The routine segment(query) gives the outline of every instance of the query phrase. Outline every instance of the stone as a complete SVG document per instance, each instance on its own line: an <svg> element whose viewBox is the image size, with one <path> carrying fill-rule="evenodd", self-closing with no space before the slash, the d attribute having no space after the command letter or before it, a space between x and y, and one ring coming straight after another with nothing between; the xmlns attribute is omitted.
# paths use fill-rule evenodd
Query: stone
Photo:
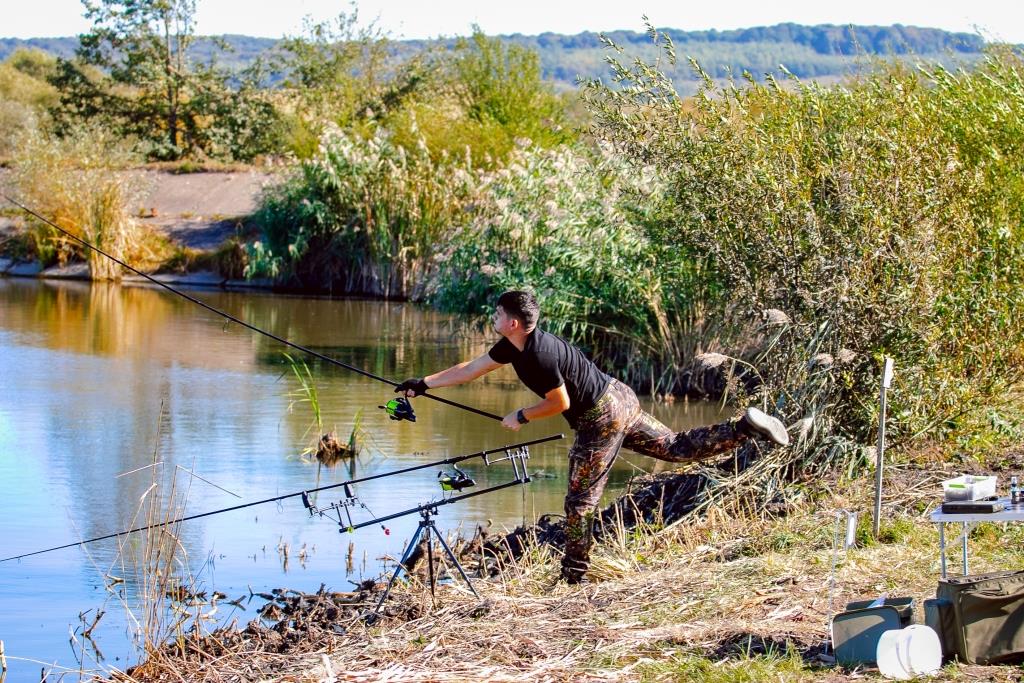
<svg viewBox="0 0 1024 683"><path fill-rule="evenodd" d="M254 278L252 279L228 279L223 285L228 288L250 288L271 289L275 286L272 278Z"/></svg>
<svg viewBox="0 0 1024 683"><path fill-rule="evenodd" d="M65 279L86 280L90 280L90 269L87 263L81 262L68 264L64 266L57 266L46 269L39 274L39 277L50 279Z"/></svg>
<svg viewBox="0 0 1024 683"><path fill-rule="evenodd" d="M6 271L6 275L17 277L36 277L42 270L41 264L36 260L31 262L25 262L17 263L12 266Z"/></svg>
<svg viewBox="0 0 1024 683"><path fill-rule="evenodd" d="M152 276L154 280L165 284L213 287L221 287L225 281L224 277L211 271L201 271L199 272L180 274L161 274Z"/></svg>

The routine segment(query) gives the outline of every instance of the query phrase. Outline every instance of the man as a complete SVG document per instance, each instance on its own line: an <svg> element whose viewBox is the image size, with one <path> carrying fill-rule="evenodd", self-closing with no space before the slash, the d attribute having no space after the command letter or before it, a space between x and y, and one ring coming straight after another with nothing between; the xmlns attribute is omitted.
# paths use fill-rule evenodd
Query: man
<svg viewBox="0 0 1024 683"><path fill-rule="evenodd" d="M539 307L532 293L510 290L499 297L493 319L494 330L502 337L488 352L475 359L425 377L406 380L395 389L408 397L421 395L425 390L463 384L511 362L520 380L542 400L516 410L503 417L502 426L515 431L528 422L562 414L577 434L569 453L569 486L565 500L566 544L561 577L570 583L580 583L588 569L595 511L611 467L621 447L666 461L681 463L707 458L731 449L756 435L780 445L788 445L789 437L780 421L755 408L748 408L739 419L676 433L640 409L636 395L629 387L603 373L581 351L560 338L538 328Z"/></svg>

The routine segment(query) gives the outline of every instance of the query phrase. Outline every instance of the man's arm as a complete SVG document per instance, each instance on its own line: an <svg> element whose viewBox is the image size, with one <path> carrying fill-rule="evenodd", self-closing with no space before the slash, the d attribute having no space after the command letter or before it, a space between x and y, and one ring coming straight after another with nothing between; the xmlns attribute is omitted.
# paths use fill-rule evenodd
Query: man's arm
<svg viewBox="0 0 1024 683"><path fill-rule="evenodd" d="M424 389L451 386L466 383L498 368L502 365L490 358L489 354L485 353L476 359L458 364L440 372L425 377L421 380L406 380L395 390L409 397L419 395ZM423 387L417 387L416 382L423 382Z"/></svg>
<svg viewBox="0 0 1024 683"><path fill-rule="evenodd" d="M521 409L524 417L529 421L540 419L560 414L570 407L570 399L564 383L545 394L545 398L534 405ZM517 410L504 417L502 421L502 426L517 432L521 425L517 414L521 411Z"/></svg>
<svg viewBox="0 0 1024 683"><path fill-rule="evenodd" d="M424 380L429 388L437 388L462 384L473 380L498 368L502 365L492 359L487 352L473 360L458 364L440 372L425 377Z"/></svg>

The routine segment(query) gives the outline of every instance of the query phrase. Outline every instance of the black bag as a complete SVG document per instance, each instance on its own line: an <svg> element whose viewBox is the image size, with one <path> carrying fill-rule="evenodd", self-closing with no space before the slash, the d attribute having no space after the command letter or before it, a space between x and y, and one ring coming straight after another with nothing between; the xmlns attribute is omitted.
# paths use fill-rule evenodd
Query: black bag
<svg viewBox="0 0 1024 683"><path fill-rule="evenodd" d="M940 641L966 663L977 664L1015 663L1024 662L1024 570L979 575L947 578L939 581L932 619L939 625L928 623L939 632Z"/></svg>

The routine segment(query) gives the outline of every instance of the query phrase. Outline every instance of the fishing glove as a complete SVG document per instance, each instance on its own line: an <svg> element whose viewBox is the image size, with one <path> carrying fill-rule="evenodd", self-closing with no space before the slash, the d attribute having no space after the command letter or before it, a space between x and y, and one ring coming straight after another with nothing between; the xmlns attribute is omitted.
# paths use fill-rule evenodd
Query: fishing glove
<svg viewBox="0 0 1024 683"><path fill-rule="evenodd" d="M419 396L426 392L428 387L424 380L420 378L411 378L404 381L395 388L395 392L404 394L408 391L413 391L415 396Z"/></svg>

